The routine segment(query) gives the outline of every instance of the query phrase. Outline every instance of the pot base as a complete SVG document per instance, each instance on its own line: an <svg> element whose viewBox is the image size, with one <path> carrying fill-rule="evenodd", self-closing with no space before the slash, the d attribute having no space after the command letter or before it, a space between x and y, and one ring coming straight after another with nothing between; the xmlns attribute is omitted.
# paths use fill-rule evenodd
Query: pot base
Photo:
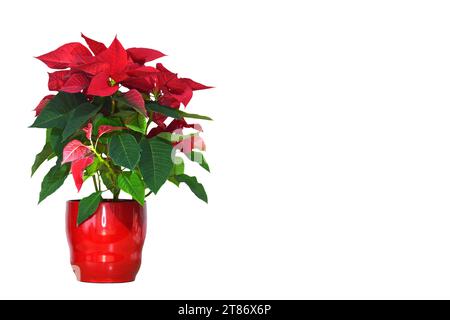
<svg viewBox="0 0 450 320"><path fill-rule="evenodd" d="M77 265L72 265L73 271L76 277L79 282L90 283L124 283L131 282L135 281L136 275L129 272L120 275L114 274L110 272L105 272L105 270L101 270L101 266L91 266L91 272L84 272L81 270L86 270L85 268L81 268ZM109 269L114 269L111 265Z"/></svg>

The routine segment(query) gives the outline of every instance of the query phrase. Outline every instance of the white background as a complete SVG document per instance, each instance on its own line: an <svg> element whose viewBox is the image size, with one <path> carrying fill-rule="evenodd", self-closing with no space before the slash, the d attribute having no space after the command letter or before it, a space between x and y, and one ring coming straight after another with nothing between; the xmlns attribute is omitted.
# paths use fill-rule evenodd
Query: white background
<svg viewBox="0 0 450 320"><path fill-rule="evenodd" d="M98 298L214 299L419 298L450 298L450 149L450 3L446 1L136 1L15 1L3 2L0 14L1 155L0 248L0 298ZM68 42L81 41L80 32L109 44L117 32L125 47L144 46L161 50L170 56L161 60L167 67L216 89L196 93L187 111L211 115L216 121L203 124L212 174L192 168L206 187L211 201L207 206L188 192L166 184L156 198L149 198L149 227L142 268L135 283L112 285L85 284L77 282L71 270L64 228L65 200L90 194L90 186L77 195L71 179L56 193L37 207L41 179L49 167L43 168L30 180L30 166L44 142L44 130L26 128L33 122L33 108L46 93L47 68L34 57Z"/></svg>

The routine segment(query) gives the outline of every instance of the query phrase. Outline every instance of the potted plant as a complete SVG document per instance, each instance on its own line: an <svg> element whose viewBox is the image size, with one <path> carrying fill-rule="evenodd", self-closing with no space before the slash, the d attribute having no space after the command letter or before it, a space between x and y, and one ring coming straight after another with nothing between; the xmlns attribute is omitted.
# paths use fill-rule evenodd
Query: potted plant
<svg viewBox="0 0 450 320"><path fill-rule="evenodd" d="M157 193L166 181L179 185L185 183L197 197L207 203L207 196L202 184L184 172L184 159L195 162L208 171L209 167L203 155L205 145L199 133L203 130L198 123L190 123L187 119L211 120L209 117L185 112L182 107L188 105L194 91L211 88L189 79L179 77L159 63L151 67L146 63L165 56L157 50L142 48L125 49L116 37L108 47L81 34L88 47L78 42L67 43L53 51L37 57L50 68L58 70L49 74L48 88L56 94L45 96L35 109L36 118L31 128L46 128L46 140L42 151L37 154L32 169L32 176L40 165L47 160L55 162L43 179L39 199L39 203L57 190L71 173L78 192L86 180L92 180L95 191L82 199L67 201L66 214L66 228L73 269L79 281L90 282L126 282L134 280L141 264L141 254L146 232L146 197ZM121 193L129 194L132 200L121 199ZM111 191L112 198L108 200L104 194Z"/></svg>

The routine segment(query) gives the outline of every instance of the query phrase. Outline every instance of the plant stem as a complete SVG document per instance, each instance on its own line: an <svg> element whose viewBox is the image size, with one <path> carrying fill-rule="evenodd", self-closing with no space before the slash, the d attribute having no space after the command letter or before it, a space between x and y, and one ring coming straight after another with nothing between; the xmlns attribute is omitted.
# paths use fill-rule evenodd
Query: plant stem
<svg viewBox="0 0 450 320"><path fill-rule="evenodd" d="M148 133L148 129L153 119L153 111L149 110L148 117L149 115L149 117L146 127L145 131L145 135L149 134Z"/></svg>
<svg viewBox="0 0 450 320"><path fill-rule="evenodd" d="M98 153L94 147L90 148L97 157L101 163L105 165L112 174L115 175L115 173L114 171L108 162Z"/></svg>
<svg viewBox="0 0 450 320"><path fill-rule="evenodd" d="M97 192L99 191L99 188L97 184L96 177L95 175L92 176L93 180L96 193Z"/></svg>
<svg viewBox="0 0 450 320"><path fill-rule="evenodd" d="M102 164L104 164L110 172L113 177L117 176L116 175L116 174L111 166L108 161L103 158L100 153L99 154L94 146L90 146L92 151ZM114 200L118 200L120 192L120 190L119 189L117 193L114 193L112 189L111 192L113 192L113 197ZM96 187L96 191L98 191L95 179L95 175L92 177L94 178L94 182ZM100 174L99 176L99 184L100 182ZM99 174L98 171L97 174Z"/></svg>
<svg viewBox="0 0 450 320"><path fill-rule="evenodd" d="M99 190L103 189L102 188L101 180L99 172L97 171L98 186Z"/></svg>
<svg viewBox="0 0 450 320"><path fill-rule="evenodd" d="M146 197L148 197L152 192L153 191L149 191L145 196Z"/></svg>
<svg viewBox="0 0 450 320"><path fill-rule="evenodd" d="M111 109L111 114L114 114L115 112L116 102L113 98L112 100Z"/></svg>

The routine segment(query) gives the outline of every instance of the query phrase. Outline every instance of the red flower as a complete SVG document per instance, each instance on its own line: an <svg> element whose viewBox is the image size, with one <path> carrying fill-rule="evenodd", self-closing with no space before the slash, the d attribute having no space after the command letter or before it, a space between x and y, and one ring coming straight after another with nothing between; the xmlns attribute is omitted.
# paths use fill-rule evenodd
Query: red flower
<svg viewBox="0 0 450 320"><path fill-rule="evenodd" d="M80 43L76 42L66 44L46 54L36 57L52 69L71 69L58 71L49 74L49 90L54 91L63 91L71 93L80 92L87 88L87 94L95 96L109 96L115 93L119 87L119 83L127 79L138 79L151 73L158 72L155 68L143 65L147 62L164 56L164 54L156 50L144 48L132 48L125 50L120 42L116 37L108 48L102 43L94 40L82 34L82 35L89 47L89 49Z"/></svg>
<svg viewBox="0 0 450 320"><path fill-rule="evenodd" d="M161 90L163 94L164 99L171 100L170 104L172 104L167 106L173 106L177 103L174 102L182 103L186 107L192 97L193 91L198 90L207 89L213 87L206 86L187 78L178 78L177 74L174 73L165 68L161 63L157 63L156 68L160 71L157 75L157 79L156 90Z"/></svg>
<svg viewBox="0 0 450 320"><path fill-rule="evenodd" d="M119 85L109 76L107 72L102 72L93 77L88 88L87 93L88 95L103 96L110 96L114 94L119 88Z"/></svg>
<svg viewBox="0 0 450 320"><path fill-rule="evenodd" d="M178 109L181 105L187 106L191 99L194 91L212 88L187 78L179 78L177 74L170 71L159 62L156 67L146 66L145 63L166 56L159 51L146 48L133 48L125 49L116 37L108 48L102 43L81 34L90 49L78 42L68 43L46 54L36 57L52 69L65 69L49 73L48 87L50 91L64 91L70 93L83 92L91 96L111 96L119 90L120 85L130 89L125 96L137 110L146 115L146 112L142 98L141 93L147 94L152 93L156 95L160 104ZM162 126L166 118L161 115L155 115L155 122ZM44 104L40 104L36 111L40 112Z"/></svg>
<svg viewBox="0 0 450 320"><path fill-rule="evenodd" d="M116 37L108 49L103 49L104 45L98 42L93 42L93 40L86 37L89 45L93 51L99 53L95 57L94 61L77 67L80 70L92 75L93 77L86 94L98 96L109 96L117 91L121 82L128 79L134 78L144 77L148 74L158 72L155 68L142 65L146 62L164 56L161 52L155 50L143 48L133 48L126 50Z"/></svg>
<svg viewBox="0 0 450 320"><path fill-rule="evenodd" d="M193 91L213 88L194 81L188 78L178 78L177 74L174 73L165 68L161 63L156 64L156 69L148 66L132 69L128 72L129 78L121 83L128 88L137 90L148 93L161 92L162 94L158 101L161 104L175 108L179 108L180 104L187 105L192 97Z"/></svg>
<svg viewBox="0 0 450 320"><path fill-rule="evenodd" d="M110 96L118 90L120 82L124 80L128 77L126 73L129 61L127 52L116 37L111 44L110 47L102 51L99 55L95 57L98 65L97 69L94 71L99 73L94 75L88 89L87 94L98 96Z"/></svg>

